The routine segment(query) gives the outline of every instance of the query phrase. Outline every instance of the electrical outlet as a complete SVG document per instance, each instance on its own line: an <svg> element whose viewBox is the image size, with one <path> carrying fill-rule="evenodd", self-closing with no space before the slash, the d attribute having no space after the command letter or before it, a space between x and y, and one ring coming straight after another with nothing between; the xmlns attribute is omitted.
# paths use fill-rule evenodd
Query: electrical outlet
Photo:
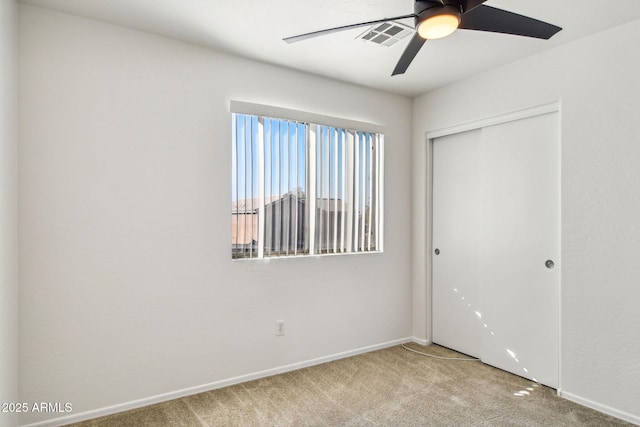
<svg viewBox="0 0 640 427"><path fill-rule="evenodd" d="M285 320L277 320L276 323L276 335L279 336L283 336L285 333Z"/></svg>

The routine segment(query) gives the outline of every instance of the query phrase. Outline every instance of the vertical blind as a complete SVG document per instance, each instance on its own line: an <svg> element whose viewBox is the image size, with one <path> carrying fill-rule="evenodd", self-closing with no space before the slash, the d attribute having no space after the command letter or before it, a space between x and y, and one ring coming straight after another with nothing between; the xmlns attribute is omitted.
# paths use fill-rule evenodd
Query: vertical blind
<svg viewBox="0 0 640 427"><path fill-rule="evenodd" d="M384 135L303 122L234 113L232 127L232 254L233 258L256 258L382 251L383 223Z"/></svg>

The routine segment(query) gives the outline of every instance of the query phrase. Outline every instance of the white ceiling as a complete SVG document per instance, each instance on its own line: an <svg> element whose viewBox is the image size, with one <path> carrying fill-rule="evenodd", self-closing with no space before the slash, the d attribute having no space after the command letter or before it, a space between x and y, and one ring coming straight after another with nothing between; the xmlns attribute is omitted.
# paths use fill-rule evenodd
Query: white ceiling
<svg viewBox="0 0 640 427"><path fill-rule="evenodd" d="M337 33L288 45L281 38L326 28L413 13L413 0L119 0L19 0L26 3L167 36L230 52L242 56L405 95L413 96L516 60L640 18L640 0L618 0L611 2L600 0L488 0L486 4L549 22L565 28L549 41L507 35L468 31L459 31L445 39L427 42L409 68L406 74L392 77L391 73L409 38L387 48L355 39L365 28ZM404 20L406 24L413 25L412 20Z"/></svg>

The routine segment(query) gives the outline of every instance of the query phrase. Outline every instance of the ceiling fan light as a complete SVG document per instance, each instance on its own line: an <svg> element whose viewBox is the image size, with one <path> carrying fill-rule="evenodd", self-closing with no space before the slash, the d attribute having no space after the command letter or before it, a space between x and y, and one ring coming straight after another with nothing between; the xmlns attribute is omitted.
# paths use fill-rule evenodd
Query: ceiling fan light
<svg viewBox="0 0 640 427"><path fill-rule="evenodd" d="M453 14L445 13L443 14L433 15L421 22L418 26L418 32L421 37L428 40L443 38L453 33L458 27L461 19L459 14Z"/></svg>

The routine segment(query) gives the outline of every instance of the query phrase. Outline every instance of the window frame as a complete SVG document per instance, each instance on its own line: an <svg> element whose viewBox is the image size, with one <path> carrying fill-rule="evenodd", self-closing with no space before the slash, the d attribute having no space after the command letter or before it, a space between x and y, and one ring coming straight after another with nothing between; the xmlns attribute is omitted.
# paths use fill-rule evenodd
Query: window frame
<svg viewBox="0 0 640 427"><path fill-rule="evenodd" d="M258 184L257 235L257 249L256 256L237 256L232 248L232 260L296 258L314 256L383 253L384 249L384 158L385 127L379 125L278 107L232 100L229 106L233 117L237 114L257 117L259 124L258 128L259 174L264 174L264 120L273 119L304 124L307 132L306 148L307 154L305 191L308 226L306 231L308 243L304 253L282 254L274 256L266 255L265 216L265 190L263 181ZM376 193L369 196L371 201L375 200L376 212L372 214L373 209L369 206L368 227L375 227L375 248L371 249L371 238L368 248L361 247L356 243L354 249L337 251L335 239L333 251L316 248L316 235L318 231L316 224L316 180L318 176L316 170L316 148L322 137L317 135L324 127L344 132L343 137L346 138L347 133L371 134L375 140L368 143L370 148L377 147L379 151L375 156L375 163L371 157L371 168L376 171L375 186L369 182L370 190ZM233 119L232 140L236 124ZM366 214L363 206L361 216ZM345 169L341 179L345 179ZM362 229L366 221L362 219ZM376 221L372 224L373 214ZM234 202L239 204L239 198ZM362 204L366 203L362 197Z"/></svg>

